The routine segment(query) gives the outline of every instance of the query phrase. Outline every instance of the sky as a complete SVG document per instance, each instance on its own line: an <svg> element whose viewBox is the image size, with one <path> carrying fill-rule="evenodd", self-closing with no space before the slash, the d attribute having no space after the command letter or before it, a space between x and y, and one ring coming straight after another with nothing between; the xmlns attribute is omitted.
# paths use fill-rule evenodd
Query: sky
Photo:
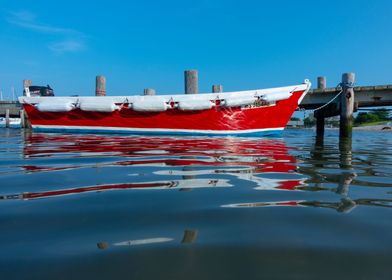
<svg viewBox="0 0 392 280"><path fill-rule="evenodd" d="M355 72L357 85L392 84L392 1L335 0L323 1L281 1L215 0L183 1L177 0L155 1L146 0L140 1L98 1L0 0L0 88L4 98L11 97L11 88L14 87L17 95L22 95L22 79L32 79L34 85L51 85L57 95L95 95L95 75L105 75L107 83L107 95L141 94L144 88L154 88L159 94L184 93L184 69L195 69L199 70L199 92L210 92L212 84L222 84L225 91L231 91L275 87L301 83L308 77L316 87L317 76L327 76L327 86L337 86L343 72Z"/></svg>

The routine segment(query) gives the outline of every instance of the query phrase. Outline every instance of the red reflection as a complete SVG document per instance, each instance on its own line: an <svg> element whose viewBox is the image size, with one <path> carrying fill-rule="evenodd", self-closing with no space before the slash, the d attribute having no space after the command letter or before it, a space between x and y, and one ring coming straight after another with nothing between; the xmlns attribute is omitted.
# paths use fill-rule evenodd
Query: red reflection
<svg viewBox="0 0 392 280"><path fill-rule="evenodd" d="M170 182L159 182L155 183L137 183L121 184L103 185L87 187L76 188L68 189L57 190L42 192L38 192L24 193L13 195L8 195L0 196L0 199L34 199L48 197L58 196L88 192L99 191L111 190L120 189L126 189L149 188L158 188L169 187L173 184Z"/></svg>
<svg viewBox="0 0 392 280"><path fill-rule="evenodd" d="M277 178L271 179L255 176L264 173L291 173L296 169L295 158L288 153L288 149L283 141L278 139L186 137L182 138L175 137L120 136L63 134L42 134L30 134L25 138L24 154L27 164L30 159L49 158L74 158L107 157L114 160L105 161L98 167L113 166L130 166L139 165L184 167L176 170L159 169L156 174L161 175L182 175L183 180L166 180L151 182L109 184L63 189L7 195L0 196L0 199L32 199L90 192L114 190L135 189L162 189L173 188L183 190L195 188L216 187L232 187L228 179L217 178L219 174L229 174L243 180L255 182L258 186L253 189L288 190L295 190L303 184L303 179L281 179ZM95 163L79 165L70 164L62 166L61 162L49 167L44 161L40 161L40 165L28 164L21 167L27 172L40 172L62 170L84 167L97 167ZM212 178L195 178L199 175L212 174Z"/></svg>
<svg viewBox="0 0 392 280"><path fill-rule="evenodd" d="M245 166L252 167L253 172L289 172L296 169L294 157L288 154L288 150L284 142L278 139L228 138L159 137L113 136L46 134L32 134L26 138L26 144L24 150L25 157L54 157L58 155L66 157L105 156L121 157L110 165L119 165L164 164L168 166L187 166L191 165L204 166ZM29 171L40 171L53 170L49 167L27 165L23 167Z"/></svg>

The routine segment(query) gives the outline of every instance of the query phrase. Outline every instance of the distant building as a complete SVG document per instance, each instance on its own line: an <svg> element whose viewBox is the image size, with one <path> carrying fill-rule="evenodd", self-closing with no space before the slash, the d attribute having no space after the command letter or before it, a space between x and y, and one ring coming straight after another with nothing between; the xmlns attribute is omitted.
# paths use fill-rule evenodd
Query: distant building
<svg viewBox="0 0 392 280"><path fill-rule="evenodd" d="M287 125L286 127L291 128L300 128L304 127L304 121L302 120L294 120L296 121L290 120Z"/></svg>

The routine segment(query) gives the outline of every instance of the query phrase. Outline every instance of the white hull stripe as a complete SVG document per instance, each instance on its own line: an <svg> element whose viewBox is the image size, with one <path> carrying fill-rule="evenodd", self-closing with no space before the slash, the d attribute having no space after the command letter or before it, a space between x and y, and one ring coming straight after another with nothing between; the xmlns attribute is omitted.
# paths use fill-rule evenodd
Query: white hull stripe
<svg viewBox="0 0 392 280"><path fill-rule="evenodd" d="M119 132L126 132L133 133L131 132L148 133L175 133L198 134L214 134L218 135L231 134L244 134L264 132L274 132L282 131L285 127L273 128L254 129L238 130L208 130L186 129L177 129L155 128L136 128L114 127L92 126L70 126L48 125L32 125L32 129L53 130L68 130L91 131L96 131Z"/></svg>

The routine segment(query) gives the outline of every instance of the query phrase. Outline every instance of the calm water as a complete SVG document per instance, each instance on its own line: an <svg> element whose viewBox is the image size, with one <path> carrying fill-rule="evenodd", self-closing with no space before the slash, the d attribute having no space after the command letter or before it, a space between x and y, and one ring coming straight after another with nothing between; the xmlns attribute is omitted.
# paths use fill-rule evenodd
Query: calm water
<svg viewBox="0 0 392 280"><path fill-rule="evenodd" d="M346 278L369 279L390 279L392 275L392 134L377 132L354 132L353 143L339 142L336 131L328 131L323 143L316 141L312 130L287 130L282 139L230 138L194 138L78 135L54 134L30 134L17 129L0 129L0 279L339 279Z"/></svg>

